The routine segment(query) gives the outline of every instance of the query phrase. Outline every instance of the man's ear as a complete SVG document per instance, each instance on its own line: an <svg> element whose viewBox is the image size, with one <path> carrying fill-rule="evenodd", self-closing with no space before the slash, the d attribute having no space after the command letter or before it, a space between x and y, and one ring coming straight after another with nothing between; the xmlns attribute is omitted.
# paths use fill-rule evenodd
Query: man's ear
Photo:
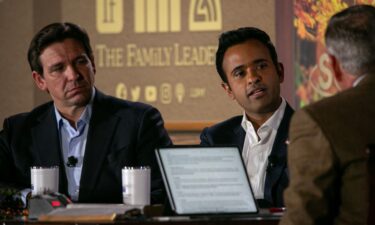
<svg viewBox="0 0 375 225"><path fill-rule="evenodd" d="M349 73L344 69L341 67L340 63L336 57L332 55L328 54L330 60L330 64L332 68L333 72L334 77L335 76L337 83L339 86L339 91L342 91L352 87L357 77Z"/></svg>
<svg viewBox="0 0 375 225"><path fill-rule="evenodd" d="M338 82L342 81L343 79L343 72L340 67L340 65L336 57L330 54L328 54L329 57L329 61L333 71L333 74Z"/></svg>
<svg viewBox="0 0 375 225"><path fill-rule="evenodd" d="M230 87L228 83L224 82L223 81L221 85L229 97L233 100L235 100L235 98Z"/></svg>
<svg viewBox="0 0 375 225"><path fill-rule="evenodd" d="M47 85L45 80L43 76L37 72L35 71L33 71L32 74L33 79L38 88L43 91L48 91Z"/></svg>
<svg viewBox="0 0 375 225"><path fill-rule="evenodd" d="M277 72L279 76L280 82L281 84L284 80L284 68L283 64L279 62L277 65Z"/></svg>

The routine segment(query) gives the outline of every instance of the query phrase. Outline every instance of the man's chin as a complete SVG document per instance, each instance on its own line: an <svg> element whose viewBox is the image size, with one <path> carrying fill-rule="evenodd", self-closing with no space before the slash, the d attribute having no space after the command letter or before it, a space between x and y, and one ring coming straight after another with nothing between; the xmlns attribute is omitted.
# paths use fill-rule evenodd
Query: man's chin
<svg viewBox="0 0 375 225"><path fill-rule="evenodd" d="M267 114L272 113L278 109L278 106L274 104L267 104L264 102L258 102L258 104L253 104L250 108L249 106L249 111L250 111L256 114Z"/></svg>
<svg viewBox="0 0 375 225"><path fill-rule="evenodd" d="M92 95L77 95L73 97L70 100L70 102L73 104L71 105L80 106L85 106L89 103L91 96Z"/></svg>

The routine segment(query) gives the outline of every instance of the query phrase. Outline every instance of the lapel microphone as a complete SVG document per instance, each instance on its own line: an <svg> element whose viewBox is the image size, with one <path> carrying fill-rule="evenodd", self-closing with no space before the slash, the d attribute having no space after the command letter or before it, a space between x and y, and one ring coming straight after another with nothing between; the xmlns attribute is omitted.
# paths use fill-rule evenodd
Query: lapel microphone
<svg viewBox="0 0 375 225"><path fill-rule="evenodd" d="M74 156L70 156L69 155L68 160L66 164L68 167L75 167L78 162L78 158Z"/></svg>
<svg viewBox="0 0 375 225"><path fill-rule="evenodd" d="M266 170L268 172L270 172L276 167L283 165L285 166L286 161L286 157L284 156L280 156L272 155L271 157L271 154L268 158L268 164Z"/></svg>
<svg viewBox="0 0 375 225"><path fill-rule="evenodd" d="M280 160L279 161L279 157L275 156L271 156L271 154L268 158L268 164L266 170L268 172L269 172L278 164Z"/></svg>

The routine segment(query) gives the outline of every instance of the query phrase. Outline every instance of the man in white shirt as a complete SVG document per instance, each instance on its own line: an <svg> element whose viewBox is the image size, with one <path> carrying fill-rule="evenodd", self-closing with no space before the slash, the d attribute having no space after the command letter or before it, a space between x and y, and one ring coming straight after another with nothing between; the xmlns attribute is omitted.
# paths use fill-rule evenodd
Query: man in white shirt
<svg viewBox="0 0 375 225"><path fill-rule="evenodd" d="M201 145L207 146L214 145L236 145L240 147L251 185L260 207L283 207L283 191L288 184L288 174L286 162L286 144L289 121L293 110L280 95L280 85L284 77L283 65L278 61L276 50L269 37L264 31L253 27L245 27L223 33L219 39L219 44L216 56L216 68L222 80L222 86L230 98L236 101L244 110L243 115L237 116L203 130L201 137Z"/></svg>

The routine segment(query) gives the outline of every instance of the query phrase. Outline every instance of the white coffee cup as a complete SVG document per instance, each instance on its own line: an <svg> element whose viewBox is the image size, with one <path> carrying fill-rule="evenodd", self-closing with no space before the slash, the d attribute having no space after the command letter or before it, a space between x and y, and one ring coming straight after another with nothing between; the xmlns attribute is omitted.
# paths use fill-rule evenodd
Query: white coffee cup
<svg viewBox="0 0 375 225"><path fill-rule="evenodd" d="M59 184L59 169L58 165L53 167L31 167L31 182L32 194L33 196L38 195L56 192L58 192Z"/></svg>
<svg viewBox="0 0 375 225"><path fill-rule="evenodd" d="M150 205L151 181L151 169L148 167L124 167L122 170L122 177L123 199L123 203L129 205Z"/></svg>

